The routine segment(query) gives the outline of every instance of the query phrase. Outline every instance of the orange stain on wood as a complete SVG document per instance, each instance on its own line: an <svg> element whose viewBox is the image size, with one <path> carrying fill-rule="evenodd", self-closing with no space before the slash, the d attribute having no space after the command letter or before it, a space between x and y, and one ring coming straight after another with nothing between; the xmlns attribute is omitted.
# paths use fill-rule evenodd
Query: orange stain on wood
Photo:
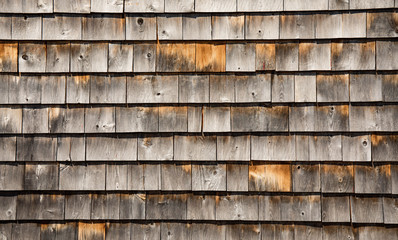
<svg viewBox="0 0 398 240"><path fill-rule="evenodd" d="M253 165L249 167L249 181L253 181L259 184L265 184L267 191L282 191L287 192L291 191L291 187L292 183L290 165Z"/></svg>
<svg viewBox="0 0 398 240"><path fill-rule="evenodd" d="M78 239L81 240L101 239L105 239L105 223L97 223L99 224L85 223L79 222L78 229Z"/></svg>
<svg viewBox="0 0 398 240"><path fill-rule="evenodd" d="M275 44L256 44L256 70L274 70L275 68Z"/></svg>
<svg viewBox="0 0 398 240"><path fill-rule="evenodd" d="M207 44L196 44L196 70L199 72L225 72L226 60L226 45L222 44L223 45Z"/></svg>
<svg viewBox="0 0 398 240"><path fill-rule="evenodd" d="M16 43L8 43L6 44L0 44L0 72L17 72L18 51L18 44Z"/></svg>

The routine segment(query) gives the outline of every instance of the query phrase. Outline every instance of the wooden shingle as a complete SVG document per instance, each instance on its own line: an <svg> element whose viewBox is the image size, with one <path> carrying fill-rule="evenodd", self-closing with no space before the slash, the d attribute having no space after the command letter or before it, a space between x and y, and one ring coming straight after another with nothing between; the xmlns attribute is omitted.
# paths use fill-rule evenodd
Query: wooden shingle
<svg viewBox="0 0 398 240"><path fill-rule="evenodd" d="M196 43L196 72L226 72L226 45L206 44Z"/></svg>
<svg viewBox="0 0 398 240"><path fill-rule="evenodd" d="M62 15L55 15L51 16L43 16L43 40L82 40L82 34L81 30L82 24L82 18L78 16Z"/></svg>
<svg viewBox="0 0 398 240"><path fill-rule="evenodd" d="M156 17L153 15L127 15L126 18L126 40L156 40L157 33L156 30L157 24Z"/></svg>
<svg viewBox="0 0 398 240"><path fill-rule="evenodd" d="M39 104L41 101L41 77L37 76L29 75L22 76L9 76L8 81L9 79L9 85L8 89L9 93L8 102L11 104L17 103L32 104Z"/></svg>
<svg viewBox="0 0 398 240"><path fill-rule="evenodd" d="M275 67L277 71L298 71L299 59L299 45L296 43L282 43L276 45L276 62Z"/></svg>
<svg viewBox="0 0 398 240"><path fill-rule="evenodd" d="M90 80L90 76L86 75L81 75L77 76L68 76L66 82L67 80L66 86L67 90L66 97L66 103L78 103L80 104L89 103Z"/></svg>
<svg viewBox="0 0 398 240"><path fill-rule="evenodd" d="M367 37L398 37L398 32L397 34L396 29L398 26L398 13L394 12L377 12L373 13L367 13Z"/></svg>
<svg viewBox="0 0 398 240"><path fill-rule="evenodd" d="M247 1L243 0L238 0L237 3L237 11L242 12L251 12L256 11L254 12L261 11L265 11L263 12L270 11L282 11L283 9L283 3L282 1L272 0L260 1L262 0L251 0Z"/></svg>
<svg viewBox="0 0 398 240"><path fill-rule="evenodd" d="M371 74L350 74L350 102L364 102L379 101L383 101L382 83L382 79L380 76Z"/></svg>
<svg viewBox="0 0 398 240"><path fill-rule="evenodd" d="M42 17L40 16L30 15L27 15L23 16L13 16L12 19L12 39L19 40L41 40L42 36Z"/></svg>
<svg viewBox="0 0 398 240"><path fill-rule="evenodd" d="M12 229L12 237L16 239L30 239L28 238L35 239L40 239L40 224L36 223L25 223L23 224L13 224Z"/></svg>
<svg viewBox="0 0 398 240"><path fill-rule="evenodd" d="M397 161L398 147L397 149L398 143L398 137L394 135L390 136L374 135L373 134L371 138L372 150L372 160L376 162L393 161Z"/></svg>
<svg viewBox="0 0 398 240"><path fill-rule="evenodd" d="M226 191L227 179L227 172L225 164L212 164L214 165L206 164L192 164L192 191Z"/></svg>
<svg viewBox="0 0 398 240"><path fill-rule="evenodd" d="M363 1L357 0L351 0L350 3L350 9L358 9L377 8L390 8L394 6L394 1L392 0L384 0L378 1L376 2L367 0Z"/></svg>
<svg viewBox="0 0 398 240"><path fill-rule="evenodd" d="M255 53L255 44L251 43L248 43L244 44L227 44L226 49L226 71L229 72L233 71L234 72L251 72L255 71L255 60L256 62Z"/></svg>
<svg viewBox="0 0 398 240"><path fill-rule="evenodd" d="M22 112L23 112L21 108L15 108L1 107L0 110L0 132L3 134L22 133Z"/></svg>
<svg viewBox="0 0 398 240"><path fill-rule="evenodd" d="M275 44L270 43L264 44L263 44L258 43L257 45L256 43L256 71L267 70L275 70L275 60L276 62L275 49L276 51Z"/></svg>
<svg viewBox="0 0 398 240"><path fill-rule="evenodd" d="M194 0L165 0L165 12L193 12L194 10Z"/></svg>
<svg viewBox="0 0 398 240"><path fill-rule="evenodd" d="M244 34L245 16L242 14L238 15L234 15L232 16L226 15L216 15L212 16L212 39L215 40L220 40L233 39L235 40L240 39L244 39Z"/></svg>
<svg viewBox="0 0 398 240"><path fill-rule="evenodd" d="M17 200L17 219L20 220L63 220L64 214L64 195L53 195L43 194L41 195L35 194L33 195L18 195Z"/></svg>
<svg viewBox="0 0 398 240"><path fill-rule="evenodd" d="M177 14L166 14L168 15L163 15L157 16L157 36L159 40L182 40L183 36L182 27L182 15Z"/></svg>
<svg viewBox="0 0 398 240"><path fill-rule="evenodd" d="M159 75L139 75L132 77L127 77L127 103L178 103L178 76L171 75L167 76Z"/></svg>
<svg viewBox="0 0 398 240"><path fill-rule="evenodd" d="M199 106L199 107L192 106L194 107L189 106L188 109L188 132L200 132L203 130L202 121L202 111L203 107Z"/></svg>
<svg viewBox="0 0 398 240"><path fill-rule="evenodd" d="M321 42L313 42L309 43L299 43L299 70L303 71L324 70L331 70L330 59L331 47L330 43L326 42L325 43Z"/></svg>
<svg viewBox="0 0 398 240"><path fill-rule="evenodd" d="M45 44L35 43L28 43L24 44L20 44L19 47L19 55L18 59L19 71L22 72L45 72L46 64L46 46Z"/></svg>
<svg viewBox="0 0 398 240"><path fill-rule="evenodd" d="M186 44L174 43L172 44L158 44L157 48L156 71L161 72L190 72L195 71L195 44Z"/></svg>
<svg viewBox="0 0 398 240"><path fill-rule="evenodd" d="M69 13L90 13L91 7L91 1L89 0L54 0L54 12Z"/></svg>
<svg viewBox="0 0 398 240"><path fill-rule="evenodd" d="M290 192L292 189L292 184L291 169L290 165L286 164L260 164L256 165L249 165L249 191L274 192Z"/></svg>
<svg viewBox="0 0 398 240"><path fill-rule="evenodd" d="M187 203L187 219L190 220L215 220L216 216L216 197L211 195L197 195L191 194L188 196Z"/></svg>
<svg viewBox="0 0 398 240"><path fill-rule="evenodd" d="M255 74L257 75L235 76L235 102L271 102L271 74ZM227 86L228 90L230 88Z"/></svg>
<svg viewBox="0 0 398 240"><path fill-rule="evenodd" d="M79 222L78 225L78 238L81 239L105 239L105 223L89 223Z"/></svg>
<svg viewBox="0 0 398 240"><path fill-rule="evenodd" d="M224 161L249 161L250 159L250 136L246 135L242 136L217 136L217 160Z"/></svg>
<svg viewBox="0 0 398 240"><path fill-rule="evenodd" d="M107 164L106 167L106 181L105 186L106 184L106 190L127 190L128 188L128 166L123 164Z"/></svg>
<svg viewBox="0 0 398 240"><path fill-rule="evenodd" d="M319 0L321 1L311 0L298 1L290 0L285 0L284 3L284 10L287 11L295 11L299 10L303 11L314 10L328 10L328 1L326 0Z"/></svg>
<svg viewBox="0 0 398 240"><path fill-rule="evenodd" d="M46 72L69 72L69 67L70 67L69 63L70 59L70 44L54 44L48 43L46 48L47 52L46 61ZM60 76L59 79L60 79L64 78ZM41 78L45 78L44 76Z"/></svg>
<svg viewBox="0 0 398 240"><path fill-rule="evenodd" d="M111 103L126 103L126 76L91 76L90 81L90 103L104 103L102 104Z"/></svg>
<svg viewBox="0 0 398 240"><path fill-rule="evenodd" d="M106 226L106 240L115 239L130 239L131 232L131 227L130 223L111 223Z"/></svg>
<svg viewBox="0 0 398 240"><path fill-rule="evenodd" d="M309 153L310 161L341 161L342 159L342 143L341 136L339 135L332 135L328 136L317 136L309 137Z"/></svg>
<svg viewBox="0 0 398 240"><path fill-rule="evenodd" d="M190 164L162 164L161 189L163 191L189 191L192 189L191 180L191 175L192 171L191 166Z"/></svg>
<svg viewBox="0 0 398 240"><path fill-rule="evenodd" d="M107 72L108 60L108 43L71 43L71 57L70 62L71 68L71 72Z"/></svg>
<svg viewBox="0 0 398 240"><path fill-rule="evenodd" d="M352 165L327 165L321 164L321 174L322 192L329 193L354 193L354 174Z"/></svg>
<svg viewBox="0 0 398 240"><path fill-rule="evenodd" d="M378 78L381 78L382 84L382 86L383 100L387 102L397 102L398 100L398 75L394 74L385 74L381 75L378 75Z"/></svg>
<svg viewBox="0 0 398 240"><path fill-rule="evenodd" d="M397 222L396 216L397 212L397 208L394 206L397 206L398 202L398 200L397 198L385 197L383 199L383 207L384 223L387 224L396 224Z"/></svg>
<svg viewBox="0 0 398 240"><path fill-rule="evenodd" d="M376 43L371 41L369 42L336 42L332 43L331 52L331 56L332 70L370 70L375 69L375 51Z"/></svg>
<svg viewBox="0 0 398 240"><path fill-rule="evenodd" d="M49 137L36 136L32 137L17 137L17 161L56 161L57 137Z"/></svg>
<svg viewBox="0 0 398 240"><path fill-rule="evenodd" d="M195 0L195 12L236 12L237 8L235 0L222 0L218 1L206 0Z"/></svg>
<svg viewBox="0 0 398 240"><path fill-rule="evenodd" d="M377 61L376 66L377 70L393 70L398 68L397 61L398 63L397 58L398 44L397 42L385 41L377 41L377 54L376 52L377 57Z"/></svg>
<svg viewBox="0 0 398 240"><path fill-rule="evenodd" d="M243 221L258 220L258 196L252 195L229 195L225 196L216 196L216 220L238 220Z"/></svg>
<svg viewBox="0 0 398 240"><path fill-rule="evenodd" d="M164 0L154 0L144 1L146 2L139 0L125 0L124 4L124 11L127 12L136 12L134 13L143 12L156 12L156 13L160 12L164 12Z"/></svg>
<svg viewBox="0 0 398 240"><path fill-rule="evenodd" d="M18 44L14 43L9 43L11 44L0 44L0 53L1 51L0 58L0 72L17 72L18 70Z"/></svg>
<svg viewBox="0 0 398 240"><path fill-rule="evenodd" d="M317 81L317 102L348 102L350 97L349 92L349 74L342 74L324 75L318 74L316 79Z"/></svg>
<svg viewBox="0 0 398 240"><path fill-rule="evenodd" d="M120 197L120 204L119 208L120 210L119 217L121 220L126 219L145 219L145 207L146 195L144 194L121 194Z"/></svg>
<svg viewBox="0 0 398 240"><path fill-rule="evenodd" d="M293 75L283 75L277 74L279 75L273 75L272 80L272 102L275 103L290 102L294 102L295 98L295 76Z"/></svg>
<svg viewBox="0 0 398 240"><path fill-rule="evenodd" d="M274 224L262 224L261 226L261 230L262 240L271 239L289 240L293 240L294 238L294 227L290 225Z"/></svg>
<svg viewBox="0 0 398 240"><path fill-rule="evenodd" d="M105 175L106 169L104 164L97 164L93 165L91 164L86 166L84 165L73 165L60 164L59 177L59 190L78 190L82 191L89 190L95 191L96 190L105 190L105 185L106 179ZM83 210L81 214L85 214Z"/></svg>
<svg viewBox="0 0 398 240"><path fill-rule="evenodd" d="M20 164L21 165L0 164L0 189L5 191L6 190L10 190L14 191L19 190L23 190L24 188L24 165Z"/></svg>
<svg viewBox="0 0 398 240"><path fill-rule="evenodd" d="M83 137L58 137L57 144L57 161L84 161L85 159L85 138Z"/></svg>
<svg viewBox="0 0 398 240"><path fill-rule="evenodd" d="M0 15L0 39L5 40L10 40L12 37L12 17L9 17L5 15Z"/></svg>
<svg viewBox="0 0 398 240"><path fill-rule="evenodd" d="M295 92L294 94L295 98L295 102L316 102L317 100L316 92L317 88L316 83L316 75L314 74L303 74L299 75L295 75L295 82L294 84L295 88Z"/></svg>
<svg viewBox="0 0 398 240"><path fill-rule="evenodd" d="M109 46L108 68L109 73L110 72L131 72L133 69L133 44L119 44L115 43L115 44L110 43Z"/></svg>
<svg viewBox="0 0 398 240"><path fill-rule="evenodd" d="M290 14L285 15L280 15L280 38L283 39L310 39L315 37L315 18L313 14L296 14L294 15Z"/></svg>
<svg viewBox="0 0 398 240"><path fill-rule="evenodd" d="M282 161L293 161L297 158L295 154L296 150L295 140L294 136L278 135L272 136L251 136L251 160Z"/></svg>
<svg viewBox="0 0 398 240"><path fill-rule="evenodd" d="M24 189L27 190L58 190L58 184L59 180L58 179L59 175L58 171L59 167L57 164L26 164L25 168L25 172Z"/></svg>
<svg viewBox="0 0 398 240"><path fill-rule="evenodd" d="M0 200L2 203L2 205L0 207L0 220L4 221L5 220L16 220L16 203L17 197L15 196L0 196ZM0 236L5 237L5 234L2 234L2 232L0 232Z"/></svg>
<svg viewBox="0 0 398 240"><path fill-rule="evenodd" d="M354 168L355 184L355 193L362 194L370 193L375 194L391 194L392 189L391 184L391 170L390 165L365 166L360 165L356 165Z"/></svg>
<svg viewBox="0 0 398 240"><path fill-rule="evenodd" d="M203 112L203 131L206 132L227 132L231 131L231 111L230 107L206 107L205 105Z"/></svg>
<svg viewBox="0 0 398 240"><path fill-rule="evenodd" d="M107 161L111 160L116 161L114 160L135 161L137 158L137 138L131 137L121 137L117 138L113 137L88 137L86 141L86 152L87 150L86 157L86 161Z"/></svg>
<svg viewBox="0 0 398 240"><path fill-rule="evenodd" d="M15 161L16 153L16 138L15 136L13 137L1 137L0 140L0 162L7 161Z"/></svg>
<svg viewBox="0 0 398 240"><path fill-rule="evenodd" d="M248 191L248 184L249 174L248 165L244 164L228 164L227 167L227 191L231 191L233 192L237 191L244 192Z"/></svg>
<svg viewBox="0 0 398 240"><path fill-rule="evenodd" d="M48 127L50 133L84 133L84 108L77 108L71 107L73 108L50 108L46 114L48 114Z"/></svg>
<svg viewBox="0 0 398 240"><path fill-rule="evenodd" d="M342 151L343 161L354 161L369 162L372 160L371 157L371 137L368 135L357 136L353 135L354 136L342 136Z"/></svg>
<svg viewBox="0 0 398 240"><path fill-rule="evenodd" d="M338 132L349 131L349 106L345 105L337 105L333 106L321 106L317 107L316 112L315 130L323 132Z"/></svg>
<svg viewBox="0 0 398 240"><path fill-rule="evenodd" d="M213 103L220 103L235 102L235 84L236 76L232 75L210 75L210 102Z"/></svg>
<svg viewBox="0 0 398 240"><path fill-rule="evenodd" d="M210 95L209 86L209 75L180 75L178 78L178 95L180 103L205 103L209 102L209 93Z"/></svg>
<svg viewBox="0 0 398 240"><path fill-rule="evenodd" d="M157 55L156 49L156 45L152 44L138 44L134 45L134 62L133 64L134 72L155 72L156 64L156 53Z"/></svg>
<svg viewBox="0 0 398 240"><path fill-rule="evenodd" d="M190 239L190 224L178 223L162 223L161 226L161 239Z"/></svg>
<svg viewBox="0 0 398 240"><path fill-rule="evenodd" d="M120 198L119 194L92 194L91 199L91 214L90 218L93 220L104 219L108 219L112 220L120 218L119 217L119 208Z"/></svg>
<svg viewBox="0 0 398 240"><path fill-rule="evenodd" d="M226 227L222 225L210 224L203 224L194 223L191 227L191 240L196 240L217 239L225 239L226 235Z"/></svg>
<svg viewBox="0 0 398 240"><path fill-rule="evenodd" d="M115 120L115 108L113 107L92 107L90 108L85 108L85 128L84 128L86 133L90 133L111 132L115 132L115 128L116 123Z"/></svg>
<svg viewBox="0 0 398 240"><path fill-rule="evenodd" d="M174 138L174 160L196 161L205 160L212 161L210 160L216 161L216 136L180 136L176 135Z"/></svg>
<svg viewBox="0 0 398 240"><path fill-rule="evenodd" d="M352 222L355 223L383 223L383 199L378 197L357 197L351 196L350 198L351 206L351 210Z"/></svg>
<svg viewBox="0 0 398 240"><path fill-rule="evenodd" d="M182 26L183 40L211 40L212 30L212 26L211 15L209 14L194 14L190 15L184 15L183 18Z"/></svg>
<svg viewBox="0 0 398 240"><path fill-rule="evenodd" d="M97 12L116 13L123 12L123 7L124 1L122 0L115 0L111 1L103 0L91 0L91 12Z"/></svg>
<svg viewBox="0 0 398 240"><path fill-rule="evenodd" d="M138 138L138 160L143 160L148 161L153 160L157 161L164 160L173 160L174 156L173 149L173 136L163 136L161 137L148 137Z"/></svg>
<svg viewBox="0 0 398 240"><path fill-rule="evenodd" d="M159 107L159 132L187 132L188 127L187 114L187 107L165 107L161 106L163 107Z"/></svg>
<svg viewBox="0 0 398 240"><path fill-rule="evenodd" d="M119 16L111 15L102 14L104 15L93 15L82 17L82 39L85 40L125 40L125 19Z"/></svg>
<svg viewBox="0 0 398 240"><path fill-rule="evenodd" d="M146 219L157 219L178 220L182 220L186 219L186 213L187 207L186 209L187 195L185 194L165 194L163 195L147 195L146 204L147 207L146 212Z"/></svg>
<svg viewBox="0 0 398 240"><path fill-rule="evenodd" d="M320 165L316 164L312 165L302 164L297 163L299 164L296 164L292 165L292 176L293 188L293 192L320 192L321 187L320 178Z"/></svg>
<svg viewBox="0 0 398 240"><path fill-rule="evenodd" d="M338 223L346 222L350 222L350 199L347 195L342 197L322 197L322 221L325 222L340 222Z"/></svg>

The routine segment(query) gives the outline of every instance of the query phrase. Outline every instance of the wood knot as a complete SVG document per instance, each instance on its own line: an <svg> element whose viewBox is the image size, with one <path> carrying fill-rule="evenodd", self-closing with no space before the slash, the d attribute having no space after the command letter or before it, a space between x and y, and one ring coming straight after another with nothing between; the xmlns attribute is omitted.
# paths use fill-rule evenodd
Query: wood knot
<svg viewBox="0 0 398 240"><path fill-rule="evenodd" d="M24 54L22 56L23 61L24 60L28 60L28 55Z"/></svg>
<svg viewBox="0 0 398 240"><path fill-rule="evenodd" d="M141 25L145 22L144 21L142 18L138 18L137 20L137 24L140 25Z"/></svg>

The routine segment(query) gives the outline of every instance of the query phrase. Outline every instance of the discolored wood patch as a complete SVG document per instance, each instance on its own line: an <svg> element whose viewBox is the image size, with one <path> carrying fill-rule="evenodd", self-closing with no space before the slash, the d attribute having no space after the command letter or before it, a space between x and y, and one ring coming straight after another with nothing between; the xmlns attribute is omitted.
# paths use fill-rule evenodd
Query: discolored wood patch
<svg viewBox="0 0 398 240"><path fill-rule="evenodd" d="M198 43L196 46L196 71L201 72L225 72L226 62L226 45L222 44L219 45L215 44L205 44Z"/></svg>
<svg viewBox="0 0 398 240"><path fill-rule="evenodd" d="M0 44L0 72L16 72L19 70L17 69L18 63L18 43L12 43L8 44L4 43L5 44Z"/></svg>
<svg viewBox="0 0 398 240"><path fill-rule="evenodd" d="M286 164L275 165L273 164L265 164L263 165L253 165L249 166L249 191L254 191L277 192L290 192L292 189L292 179L290 165Z"/></svg>
<svg viewBox="0 0 398 240"><path fill-rule="evenodd" d="M195 71L195 44L179 44L159 44L157 47L157 57L156 72L191 72Z"/></svg>

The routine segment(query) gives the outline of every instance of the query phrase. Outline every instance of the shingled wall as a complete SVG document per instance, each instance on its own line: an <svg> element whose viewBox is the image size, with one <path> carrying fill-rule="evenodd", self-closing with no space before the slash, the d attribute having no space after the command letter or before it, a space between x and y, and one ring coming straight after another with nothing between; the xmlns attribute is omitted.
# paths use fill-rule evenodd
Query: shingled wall
<svg viewBox="0 0 398 240"><path fill-rule="evenodd" d="M0 239L84 239L225 240L229 239L314 240L398 240L398 0L259 0L90 0L0 0Z"/></svg>

